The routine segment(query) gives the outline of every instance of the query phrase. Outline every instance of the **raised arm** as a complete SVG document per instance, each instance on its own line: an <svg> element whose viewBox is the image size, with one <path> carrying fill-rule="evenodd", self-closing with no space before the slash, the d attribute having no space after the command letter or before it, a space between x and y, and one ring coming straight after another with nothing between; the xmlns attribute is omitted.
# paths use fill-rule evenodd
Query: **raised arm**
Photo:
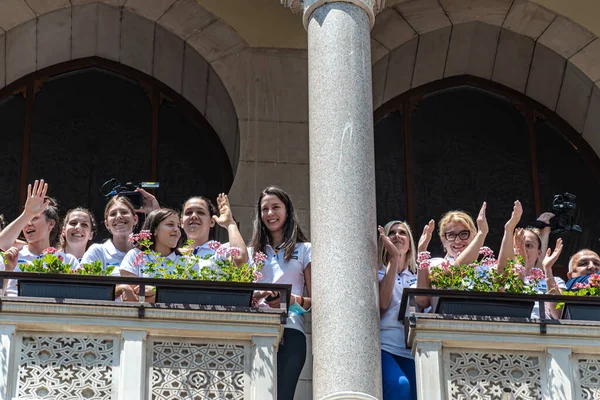
<svg viewBox="0 0 600 400"><path fill-rule="evenodd" d="M515 229L522 216L523 211L521 203L517 199L514 203L513 210L510 219L506 222L501 246L499 252L497 269L498 273L503 273L507 265L508 260L514 258L514 235Z"/></svg>
<svg viewBox="0 0 600 400"><path fill-rule="evenodd" d="M236 223L233 218L227 194L220 193L217 199L217 204L219 211L219 216L213 216L213 218L218 225L226 229L228 233L228 238L230 246L240 248L241 252L239 256L235 257L235 261L236 265L241 265L248 262L248 254L246 245Z"/></svg>
<svg viewBox="0 0 600 400"><path fill-rule="evenodd" d="M378 229L382 243L388 255L388 262L385 269L385 274L383 278L379 283L379 296L380 310L384 311L388 309L391 301L396 280L396 276L398 271L398 266L401 257L397 248L385 234L383 227L379 226Z"/></svg>
<svg viewBox="0 0 600 400"><path fill-rule="evenodd" d="M36 180L33 185L29 184L27 191L27 198L23 213L7 226L0 234L0 249L7 250L14 245L20 233L33 218L39 215L45 210L49 203L45 198L49 186L42 180Z"/></svg>
<svg viewBox="0 0 600 400"><path fill-rule="evenodd" d="M548 294L561 294L561 288L557 285L553 275L553 267L560 256L563 246L563 242L561 238L556 241L556 246L553 253L549 247L545 254L544 260L542 262L542 266L546 277L547 291ZM546 304L547 310L554 319L559 319L562 311L556 308L556 303L547 302Z"/></svg>
<svg viewBox="0 0 600 400"><path fill-rule="evenodd" d="M484 202L481 208L476 221L477 223L478 231L473 240L465 249L454 261L453 265L457 266L470 263L479 257L479 252L485 241L485 239L489 231L486 215L486 202Z"/></svg>
<svg viewBox="0 0 600 400"><path fill-rule="evenodd" d="M427 251L435 226L433 218L424 228L418 243L418 251L419 253ZM429 275L429 268L422 268L419 266L417 273L417 288L431 288L431 281ZM416 296L415 301L418 307L425 309L431 305L431 296Z"/></svg>
<svg viewBox="0 0 600 400"><path fill-rule="evenodd" d="M545 224L545 225L542 229L541 227L539 235L541 242L541 254L545 254L548 247L549 238L551 231L549 224L551 219L556 215L549 212L545 212L540 215L537 220ZM538 263L542 263L541 259Z"/></svg>

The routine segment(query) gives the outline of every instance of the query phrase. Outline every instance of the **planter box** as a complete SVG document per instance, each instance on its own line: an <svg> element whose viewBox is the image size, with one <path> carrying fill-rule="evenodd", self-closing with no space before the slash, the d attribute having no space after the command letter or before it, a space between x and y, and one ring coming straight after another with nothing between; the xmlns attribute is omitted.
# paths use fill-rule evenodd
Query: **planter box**
<svg viewBox="0 0 600 400"><path fill-rule="evenodd" d="M469 315L496 317L507 317L530 318L532 310L534 305L534 301L507 301L491 300L471 298L446 297L440 296L438 302L436 309L436 313L442 314Z"/></svg>
<svg viewBox="0 0 600 400"><path fill-rule="evenodd" d="M89 283L80 283L71 281L61 282L47 282L39 280L30 280L22 278L18 280L18 292L19 296L35 297L56 298L82 299L93 300L102 300L113 301L115 296L115 284Z"/></svg>
<svg viewBox="0 0 600 400"><path fill-rule="evenodd" d="M600 321L600 305L584 304L573 304L565 303L563 313L561 317L563 319L575 320L596 321Z"/></svg>
<svg viewBox="0 0 600 400"><path fill-rule="evenodd" d="M163 286L156 287L156 303L169 303L188 304L209 305L232 306L248 307L251 305L253 289L236 289L224 288L219 290L215 290L199 288L198 289Z"/></svg>

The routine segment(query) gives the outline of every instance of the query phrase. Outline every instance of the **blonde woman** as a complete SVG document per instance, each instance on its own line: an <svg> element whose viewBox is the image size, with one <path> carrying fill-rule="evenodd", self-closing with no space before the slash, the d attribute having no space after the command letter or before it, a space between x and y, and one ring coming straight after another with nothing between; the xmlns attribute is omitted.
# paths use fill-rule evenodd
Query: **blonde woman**
<svg viewBox="0 0 600 400"><path fill-rule="evenodd" d="M438 224L439 228L438 232L446 254L443 258L435 258L431 259L431 266L436 266L445 260L456 266L460 265L467 264L478 258L480 249L484 245L489 229L486 217L486 204L484 201L477 218L477 229L472 218L466 213L462 211L450 211L443 215ZM434 229L434 223L432 219L424 228L423 233L419 241L419 252L426 251ZM419 269L417 276L417 288L431 288L431 283L429 276L429 271L425 269ZM431 296L416 296L416 302L419 307L425 309L431 305Z"/></svg>
<svg viewBox="0 0 600 400"><path fill-rule="evenodd" d="M380 268L378 274L381 321L380 332L382 363L383 399L416 399L416 381L414 360L410 349L406 349L403 323L398 320L398 316L403 289L411 286L416 280L416 257L414 240L409 226L406 222L396 221L390 221L383 227L379 226L379 262Z"/></svg>

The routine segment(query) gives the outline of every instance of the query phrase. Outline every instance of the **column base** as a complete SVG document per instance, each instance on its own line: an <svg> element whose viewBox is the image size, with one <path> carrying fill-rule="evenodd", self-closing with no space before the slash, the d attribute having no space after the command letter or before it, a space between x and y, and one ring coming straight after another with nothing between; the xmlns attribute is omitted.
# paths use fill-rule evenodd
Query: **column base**
<svg viewBox="0 0 600 400"><path fill-rule="evenodd" d="M348 391L340 392L330 394L320 399L321 400L378 400L377 398L365 393L356 392Z"/></svg>

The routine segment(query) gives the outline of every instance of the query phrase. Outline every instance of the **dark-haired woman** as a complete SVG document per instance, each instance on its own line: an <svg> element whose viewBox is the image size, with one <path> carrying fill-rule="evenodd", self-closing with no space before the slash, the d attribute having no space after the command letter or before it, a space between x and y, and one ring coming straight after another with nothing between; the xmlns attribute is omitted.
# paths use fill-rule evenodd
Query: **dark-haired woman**
<svg viewBox="0 0 600 400"><path fill-rule="evenodd" d="M6 250L6 262L5 269L19 271L18 264L30 263L34 260L43 256L45 250L56 244L60 230L58 211L54 200L46 196L48 186L43 180L37 181L32 185L28 185L27 198L23 213L3 230L0 234L0 249ZM63 258L65 264L69 264L73 270L79 266L78 260L70 254L59 252L55 254ZM17 295L17 280L9 280L6 287L5 295ZM27 244L19 251L11 247L22 231Z"/></svg>
<svg viewBox="0 0 600 400"><path fill-rule="evenodd" d="M129 236L134 230L138 222L138 218L137 213L147 213L160 208L159 204L154 196L142 189L135 189L141 194L143 201L143 208L136 210L128 198L117 196L111 198L106 205L104 213L104 225L111 235L111 238L102 243L92 244L82 257L81 264L91 263L98 260L101 261L104 267L111 266L119 267L127 252L131 250L133 246L129 241Z"/></svg>
<svg viewBox="0 0 600 400"><path fill-rule="evenodd" d="M92 213L89 210L79 207L68 211L64 218L62 229L60 236L60 244L59 249L81 260L96 232L97 226L96 221Z"/></svg>
<svg viewBox="0 0 600 400"><path fill-rule="evenodd" d="M245 242L233 218L229 201L228 196L222 193L217 197L217 203L219 210L219 214L217 217L215 208L209 199L201 196L195 196L190 198L183 204L183 208L181 216L181 224L186 234L188 240L194 241L191 245L194 249L194 254L202 258L208 255L213 256L215 252L209 246L210 230L217 224L227 230L228 234L229 245L233 247L238 247L241 251L240 256L235 257L236 264L240 265L248 261L248 255ZM210 264L211 260L203 260Z"/></svg>
<svg viewBox="0 0 600 400"><path fill-rule="evenodd" d="M282 189L271 186L262 191L257 204L253 236L249 249L250 256L256 251L262 251L267 257L261 270L262 276L261 282L288 284L292 285L291 304L288 318L285 326L283 338L278 350L277 361L277 398L281 400L293 400L298 380L306 359L306 338L304 332L304 313L311 308L311 246L301 229L290 196ZM256 295L264 299L271 308L279 307L280 303L279 293L263 292ZM307 298L303 296L306 287Z"/></svg>
<svg viewBox="0 0 600 400"><path fill-rule="evenodd" d="M165 266L169 260L176 264L179 261L180 255L177 249L181 236L181 232L178 213L175 210L164 208L153 211L147 216L141 231L148 231L151 235L150 240L153 242L151 250L163 257L163 266ZM149 277L143 271L141 267L147 261L154 261L146 259L153 256L141 254L143 250L138 247L129 251L125 256L119 268L119 274L122 276L140 276ZM138 301L139 289L137 286L129 287L133 290L129 290L125 287L121 286L121 295L123 301ZM145 295L148 297L153 297L153 288L147 286ZM141 264L138 257L142 257Z"/></svg>

